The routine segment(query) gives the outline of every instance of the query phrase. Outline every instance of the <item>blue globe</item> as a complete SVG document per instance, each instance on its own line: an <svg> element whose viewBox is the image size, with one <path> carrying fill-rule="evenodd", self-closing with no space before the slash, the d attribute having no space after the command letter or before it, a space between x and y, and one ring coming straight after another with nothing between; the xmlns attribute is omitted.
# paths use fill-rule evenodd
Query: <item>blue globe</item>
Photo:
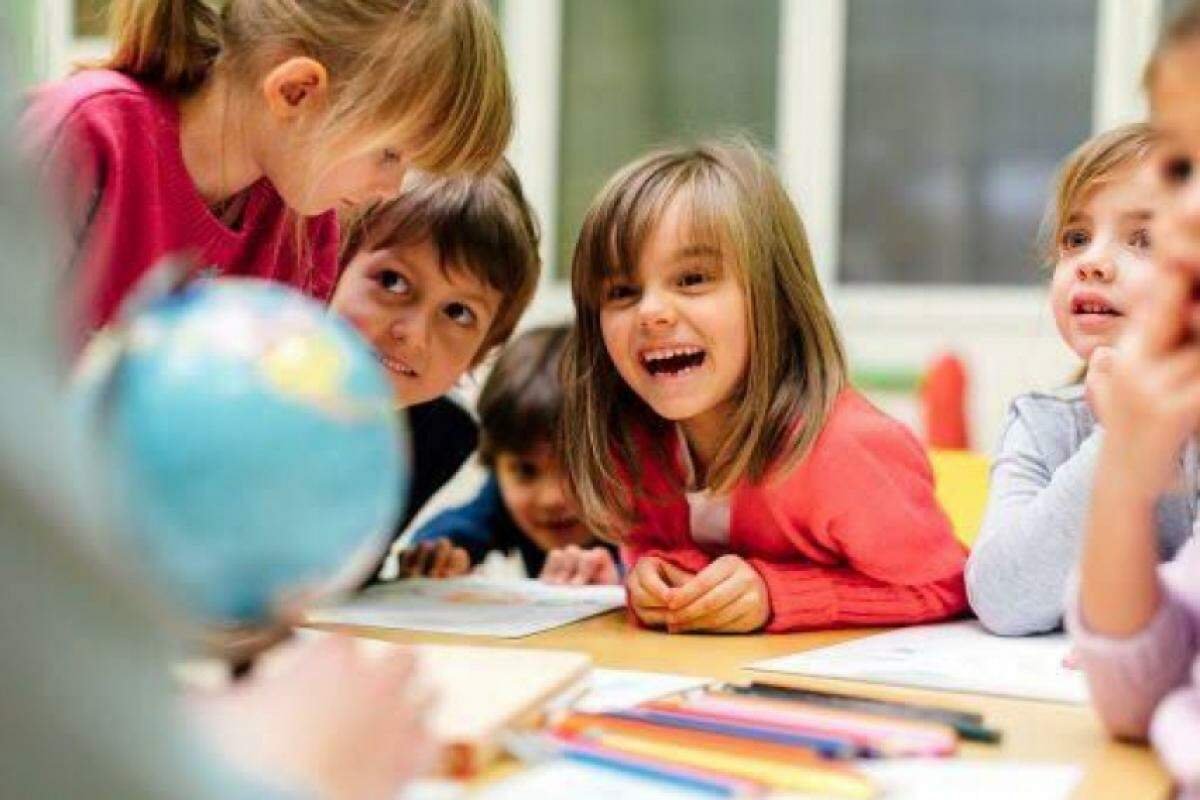
<svg viewBox="0 0 1200 800"><path fill-rule="evenodd" d="M88 348L77 382L98 432L123 532L153 577L190 612L206 623L240 625L267 622L282 608L302 604L354 579L380 552L397 517L407 465L407 447L388 382L371 350L350 327L317 303L280 284L254 279L226 279L196 283L146 302Z"/></svg>

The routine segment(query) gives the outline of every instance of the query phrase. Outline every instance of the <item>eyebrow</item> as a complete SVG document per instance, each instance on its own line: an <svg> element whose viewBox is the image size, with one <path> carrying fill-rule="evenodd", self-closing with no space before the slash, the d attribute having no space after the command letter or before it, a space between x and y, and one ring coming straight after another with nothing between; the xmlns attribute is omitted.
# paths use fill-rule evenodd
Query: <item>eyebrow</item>
<svg viewBox="0 0 1200 800"><path fill-rule="evenodd" d="M1147 221L1153 218L1154 214L1152 210L1146 209L1140 209L1122 213L1122 218L1127 220L1142 221Z"/></svg>
<svg viewBox="0 0 1200 800"><path fill-rule="evenodd" d="M691 258L720 258L722 254L720 249L711 245L703 244L689 244L680 248L674 253L673 260L679 261Z"/></svg>

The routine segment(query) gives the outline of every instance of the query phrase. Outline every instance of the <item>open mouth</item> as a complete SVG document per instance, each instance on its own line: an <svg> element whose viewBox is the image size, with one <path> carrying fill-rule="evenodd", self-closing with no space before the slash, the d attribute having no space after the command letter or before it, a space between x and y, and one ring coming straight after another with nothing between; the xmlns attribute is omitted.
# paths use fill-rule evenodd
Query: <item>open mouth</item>
<svg viewBox="0 0 1200 800"><path fill-rule="evenodd" d="M417 377L416 371L407 366L403 362L380 353L376 353L377 359L391 372L402 375L406 377Z"/></svg>
<svg viewBox="0 0 1200 800"><path fill-rule="evenodd" d="M541 527L548 529L557 533L566 532L576 527L579 520L575 517L562 518L544 521L541 523Z"/></svg>
<svg viewBox="0 0 1200 800"><path fill-rule="evenodd" d="M1105 300L1097 297L1089 297L1085 298L1079 298L1072 301L1072 314L1077 315L1087 315L1110 316L1116 317L1123 315L1119 311Z"/></svg>
<svg viewBox="0 0 1200 800"><path fill-rule="evenodd" d="M689 373L699 368L704 362L706 358L706 353L704 349L696 346L681 346L642 351L640 358L642 365L654 377L678 377Z"/></svg>

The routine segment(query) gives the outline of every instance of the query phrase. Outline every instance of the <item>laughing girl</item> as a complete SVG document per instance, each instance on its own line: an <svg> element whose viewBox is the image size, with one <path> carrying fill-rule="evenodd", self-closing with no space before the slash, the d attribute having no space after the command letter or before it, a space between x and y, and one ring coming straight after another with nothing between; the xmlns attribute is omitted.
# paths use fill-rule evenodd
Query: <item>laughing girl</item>
<svg viewBox="0 0 1200 800"><path fill-rule="evenodd" d="M623 545L630 607L641 624L670 631L747 632L913 623L953 617L966 607L962 573L965 555L935 499L929 461L911 433L848 387L843 349L816 276L802 223L767 159L750 144L714 141L697 147L652 153L621 170L595 200L583 224L574 256L572 286L578 324L566 351L564 444L571 481L585 520Z"/></svg>

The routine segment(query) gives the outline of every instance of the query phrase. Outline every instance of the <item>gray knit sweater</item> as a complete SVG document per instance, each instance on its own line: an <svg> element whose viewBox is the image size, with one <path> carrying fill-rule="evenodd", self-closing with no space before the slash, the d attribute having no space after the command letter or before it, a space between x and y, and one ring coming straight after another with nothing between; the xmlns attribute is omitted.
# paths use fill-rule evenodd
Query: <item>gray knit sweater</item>
<svg viewBox="0 0 1200 800"><path fill-rule="evenodd" d="M988 502L980 534L967 563L966 582L970 604L986 628L1000 635L1026 635L1061 627L1067 578L1079 557L1102 434L1084 397L1082 386L1073 386L1054 393L1029 393L1013 402L992 468ZM1170 559L1191 534L1196 516L1197 457L1195 445L1189 445L1181 456L1181 486L1189 490L1164 496L1157 505L1160 559Z"/></svg>

